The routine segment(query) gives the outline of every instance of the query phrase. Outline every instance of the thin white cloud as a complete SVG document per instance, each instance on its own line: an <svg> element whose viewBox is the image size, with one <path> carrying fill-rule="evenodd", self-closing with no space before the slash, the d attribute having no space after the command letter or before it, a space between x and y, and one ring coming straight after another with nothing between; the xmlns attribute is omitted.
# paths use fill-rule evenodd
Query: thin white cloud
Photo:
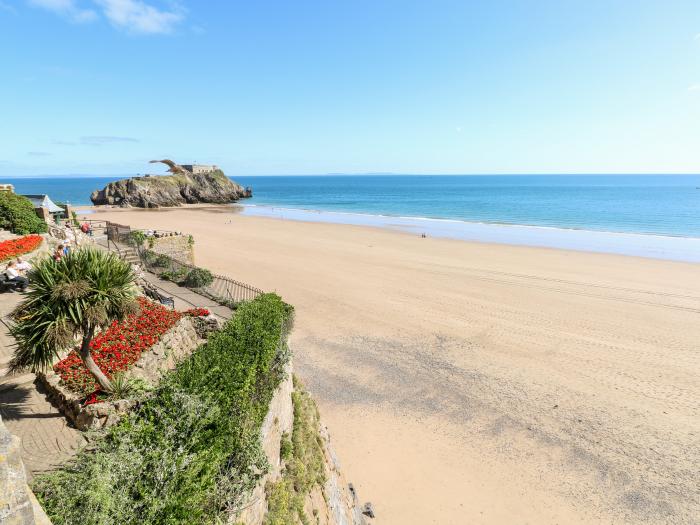
<svg viewBox="0 0 700 525"><path fill-rule="evenodd" d="M176 2L170 2L170 8L162 9L140 0L27 0L29 5L50 11L69 19L74 22L83 23L95 21L102 15L114 26L131 33L142 34L164 34L171 33L184 18L185 10ZM0 7L4 5L4 0L0 0ZM97 10L91 6L96 6Z"/></svg>
<svg viewBox="0 0 700 525"><path fill-rule="evenodd" d="M94 10L80 7L75 0L29 0L30 5L48 10L65 17L74 22L81 23L91 22L97 19L98 15Z"/></svg>
<svg viewBox="0 0 700 525"><path fill-rule="evenodd" d="M694 38L694 40L700 40L700 33L697 33Z"/></svg>
<svg viewBox="0 0 700 525"><path fill-rule="evenodd" d="M86 145L100 146L101 145L113 143L136 143L140 141L136 138L130 137L108 136L84 136L80 138L81 144Z"/></svg>
<svg viewBox="0 0 700 525"><path fill-rule="evenodd" d="M171 10L158 9L140 0L94 0L98 5L102 7L105 17L115 26L134 33L149 34L162 34L171 33L175 27L184 17L183 9L177 5Z"/></svg>
<svg viewBox="0 0 700 525"><path fill-rule="evenodd" d="M689 92L693 92L700 91L700 84L694 84L690 86L689 85L688 90Z"/></svg>

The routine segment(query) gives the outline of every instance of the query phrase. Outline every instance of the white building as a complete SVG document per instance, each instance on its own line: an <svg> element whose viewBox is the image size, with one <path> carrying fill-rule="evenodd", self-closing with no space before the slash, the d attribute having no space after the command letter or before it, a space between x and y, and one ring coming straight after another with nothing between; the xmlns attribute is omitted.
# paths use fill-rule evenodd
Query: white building
<svg viewBox="0 0 700 525"><path fill-rule="evenodd" d="M215 165L210 165L194 164L192 165L182 164L181 167L189 172L194 174L205 173L213 171L219 168Z"/></svg>

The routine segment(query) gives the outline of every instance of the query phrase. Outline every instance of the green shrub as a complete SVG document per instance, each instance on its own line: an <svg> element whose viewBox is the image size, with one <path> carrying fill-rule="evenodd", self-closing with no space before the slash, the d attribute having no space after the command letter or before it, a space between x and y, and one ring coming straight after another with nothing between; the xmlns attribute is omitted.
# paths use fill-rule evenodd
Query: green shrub
<svg viewBox="0 0 700 525"><path fill-rule="evenodd" d="M187 272L184 268L180 268L182 269L164 272L159 276L163 279L171 281L179 284L183 282L187 273Z"/></svg>
<svg viewBox="0 0 700 525"><path fill-rule="evenodd" d="M0 192L0 228L9 230L16 234L26 235L32 233L44 233L48 230L46 223L38 217L31 202L25 197L5 191Z"/></svg>
<svg viewBox="0 0 700 525"><path fill-rule="evenodd" d="M292 443L287 432L282 434L280 441L280 456L283 460L287 461L292 458Z"/></svg>
<svg viewBox="0 0 700 525"><path fill-rule="evenodd" d="M208 270L200 268L192 268L187 275L184 282L185 286L192 288L201 288L210 285L213 281L213 277L212 273Z"/></svg>
<svg viewBox="0 0 700 525"><path fill-rule="evenodd" d="M130 233L130 241L134 244L139 247L143 245L146 239L146 237L145 233L139 230L135 230Z"/></svg>
<svg viewBox="0 0 700 525"><path fill-rule="evenodd" d="M105 435L95 440L90 451L83 450L65 467L36 478L33 488L54 525L75 524L93 525L114 524L136 525L189 523L209 524L226 522L228 512L243 508L251 490L266 472L267 463L259 441L260 428L274 391L283 377L287 320L290 311L277 295L265 294L241 307L234 318L174 370L166 375L158 386L142 404Z"/></svg>
<svg viewBox="0 0 700 525"><path fill-rule="evenodd" d="M315 486L324 486L326 479L324 464L325 460L321 438L319 434L320 419L317 407L312 398L295 382L295 390L292 394L294 413L294 421L291 442L285 440L284 435L281 444L281 453L286 463L281 479L274 483L268 483L266 490L268 505L268 512L264 520L264 525L285 525L291 523L310 523L304 511L305 499Z"/></svg>
<svg viewBox="0 0 700 525"><path fill-rule="evenodd" d="M154 267L165 268L171 266L171 258L166 255L162 254L154 254L155 256L152 263Z"/></svg>

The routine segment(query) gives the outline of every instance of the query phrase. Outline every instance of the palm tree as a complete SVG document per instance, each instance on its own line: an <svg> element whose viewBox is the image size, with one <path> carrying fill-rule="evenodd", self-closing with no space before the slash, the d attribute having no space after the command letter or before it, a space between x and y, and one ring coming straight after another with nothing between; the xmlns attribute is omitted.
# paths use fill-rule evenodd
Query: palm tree
<svg viewBox="0 0 700 525"><path fill-rule="evenodd" d="M17 346L10 364L10 372L28 369L35 371L49 368L58 357L60 352L74 347L78 338L82 338L80 346L80 357L103 391L112 392L112 383L95 363L89 349L90 343L98 329L107 327L113 320L120 320L130 313L136 312L134 276L130 265L113 254L94 248L83 248L75 251L58 261L48 258L41 259L29 273L30 284L26 297L13 313L14 323L10 331L15 338Z"/></svg>

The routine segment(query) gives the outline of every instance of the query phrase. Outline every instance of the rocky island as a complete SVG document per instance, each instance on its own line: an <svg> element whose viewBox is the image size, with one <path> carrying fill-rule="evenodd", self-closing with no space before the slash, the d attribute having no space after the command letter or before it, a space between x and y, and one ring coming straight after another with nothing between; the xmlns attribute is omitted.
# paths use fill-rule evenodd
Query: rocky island
<svg viewBox="0 0 700 525"><path fill-rule="evenodd" d="M252 190L244 187L232 181L216 166L200 165L179 165L168 159L160 161L150 161L154 163L164 163L170 167L170 174L160 176L152 175L138 176L109 183L104 189L95 191L90 195L94 205L117 205L123 207L155 208L164 207L175 207L184 204L209 203L221 204L234 202L240 199L252 196Z"/></svg>

